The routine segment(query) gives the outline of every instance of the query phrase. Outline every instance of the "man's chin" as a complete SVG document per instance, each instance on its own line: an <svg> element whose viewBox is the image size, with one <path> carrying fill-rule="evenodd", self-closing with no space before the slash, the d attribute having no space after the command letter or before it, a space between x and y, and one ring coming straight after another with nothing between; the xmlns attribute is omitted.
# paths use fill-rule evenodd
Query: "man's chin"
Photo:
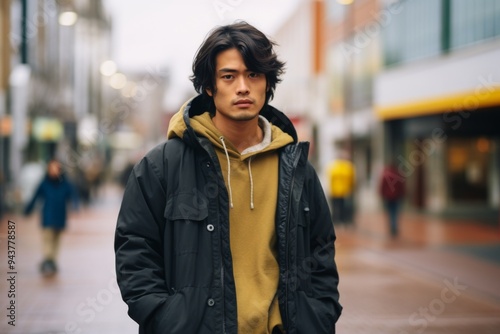
<svg viewBox="0 0 500 334"><path fill-rule="evenodd" d="M233 120L238 121L249 121L253 120L259 116L259 113L247 113L249 114L244 114L234 115L234 117L232 117Z"/></svg>
<svg viewBox="0 0 500 334"><path fill-rule="evenodd" d="M250 109L238 109L234 110L234 109L228 114L225 116L235 121L250 121L258 117L259 113L258 111L253 108L252 109L248 108Z"/></svg>

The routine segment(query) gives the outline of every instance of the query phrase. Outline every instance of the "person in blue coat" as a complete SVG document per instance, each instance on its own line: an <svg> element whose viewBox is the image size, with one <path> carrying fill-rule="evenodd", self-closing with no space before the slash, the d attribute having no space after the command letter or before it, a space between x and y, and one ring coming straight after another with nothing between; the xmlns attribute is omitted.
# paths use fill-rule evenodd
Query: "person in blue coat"
<svg viewBox="0 0 500 334"><path fill-rule="evenodd" d="M51 160L47 166L47 174L41 182L30 200L24 210L25 215L29 215L33 210L37 201L43 200L42 214L41 218L43 242L43 261L40 267L42 274L46 275L50 275L57 272L56 259L58 251L61 232L65 229L67 218L67 208L68 202L72 201L74 209L78 209L78 196L73 185L64 174L60 162L56 160Z"/></svg>

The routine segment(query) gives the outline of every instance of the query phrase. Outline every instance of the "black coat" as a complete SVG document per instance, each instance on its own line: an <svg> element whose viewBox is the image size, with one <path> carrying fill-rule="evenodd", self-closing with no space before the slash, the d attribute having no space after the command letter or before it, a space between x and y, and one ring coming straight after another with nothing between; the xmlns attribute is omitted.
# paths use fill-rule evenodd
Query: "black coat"
<svg viewBox="0 0 500 334"><path fill-rule="evenodd" d="M196 107L198 98L188 104L184 112L184 120L188 127L182 139L171 139L153 149L135 167L127 184L116 228L115 243L117 278L124 301L129 305L129 315L140 325L140 333L237 333L236 299L229 242L229 208L228 197L217 155L208 139L197 136L189 125L189 118L205 109ZM338 275L334 259L334 246L335 236L326 199L316 173L308 161L308 143L295 142L279 150L279 186L276 216L279 274L278 297L281 315L287 333L332 333L342 308L338 301ZM261 114L296 139L295 130L286 116L272 107L268 107Z"/></svg>

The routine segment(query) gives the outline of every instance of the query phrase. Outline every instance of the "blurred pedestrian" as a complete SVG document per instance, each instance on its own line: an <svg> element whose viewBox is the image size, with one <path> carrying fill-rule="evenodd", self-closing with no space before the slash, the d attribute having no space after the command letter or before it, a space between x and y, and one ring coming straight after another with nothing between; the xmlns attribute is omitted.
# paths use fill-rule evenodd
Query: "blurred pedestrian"
<svg viewBox="0 0 500 334"><path fill-rule="evenodd" d="M102 184L104 173L103 174L104 169L102 159L97 153L93 153L91 157L92 158L84 159L80 162L76 171L76 184L82 204L86 206L91 205L98 197L100 188Z"/></svg>
<svg viewBox="0 0 500 334"><path fill-rule="evenodd" d="M91 200L90 193L90 185L88 181L87 183L86 173L84 167L78 166L76 169L74 177L74 186L76 187L81 204L86 207L90 205Z"/></svg>
<svg viewBox="0 0 500 334"><path fill-rule="evenodd" d="M102 184L104 175L104 168L102 158L98 154L94 154L92 158L85 168L85 179L89 186L88 193L89 198L89 202L91 202L99 197L99 190Z"/></svg>
<svg viewBox="0 0 500 334"><path fill-rule="evenodd" d="M47 275L51 275L57 272L56 258L57 258L60 240L60 236L66 225L67 217L67 204L71 201L74 209L78 209L78 198L75 188L62 171L62 167L59 161L55 160L50 160L47 166L47 171L46 175L37 188L31 199L26 206L24 210L25 215L29 215L33 210L37 201L42 200L43 204L41 219L42 229L43 261L40 267L42 274Z"/></svg>
<svg viewBox="0 0 500 334"><path fill-rule="evenodd" d="M354 205L352 197L355 183L355 171L353 163L348 158L348 154L344 152L340 154L340 158L331 163L328 169L330 198L332 210L332 220L334 225L348 225L353 223Z"/></svg>
<svg viewBox="0 0 500 334"><path fill-rule="evenodd" d="M391 163L384 167L380 180L379 187L379 192L384 204L385 209L388 215L388 219L391 236L398 236L398 216L402 200L405 194L405 179L397 169L394 163Z"/></svg>
<svg viewBox="0 0 500 334"><path fill-rule="evenodd" d="M129 314L140 326L139 333L160 333L333 333L342 308L339 303L338 274L334 258L335 235L327 202L315 171L308 161L308 143L299 142L292 122L282 113L268 104L283 71L284 63L277 59L272 42L261 32L247 23L241 22L214 29L199 49L194 61L192 80L199 95L185 103L170 121L167 140L148 153L134 168L127 184L117 223L115 242L117 278L124 301L128 304Z"/></svg>

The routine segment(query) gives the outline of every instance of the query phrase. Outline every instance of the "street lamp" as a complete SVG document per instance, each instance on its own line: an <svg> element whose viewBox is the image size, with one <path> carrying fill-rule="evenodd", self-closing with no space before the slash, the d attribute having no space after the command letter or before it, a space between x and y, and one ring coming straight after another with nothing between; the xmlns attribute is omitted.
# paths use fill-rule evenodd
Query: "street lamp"
<svg viewBox="0 0 500 334"><path fill-rule="evenodd" d="M131 81L127 81L125 85L121 90L122 97L123 96L127 98L131 98L134 97L137 93L138 90L137 85L135 82Z"/></svg>
<svg viewBox="0 0 500 334"><path fill-rule="evenodd" d="M73 26L76 22L78 20L78 16L76 12L72 11L65 11L60 13L58 21L60 25L65 26Z"/></svg>
<svg viewBox="0 0 500 334"><path fill-rule="evenodd" d="M127 77L122 73L118 73L120 72L113 74L110 78L110 79L109 83L111 87L117 90L120 90L126 86L127 82Z"/></svg>
<svg viewBox="0 0 500 334"><path fill-rule="evenodd" d="M107 77L111 76L117 72L117 67L116 63L111 60L107 60L102 63L100 67L100 72L103 76L107 76Z"/></svg>

